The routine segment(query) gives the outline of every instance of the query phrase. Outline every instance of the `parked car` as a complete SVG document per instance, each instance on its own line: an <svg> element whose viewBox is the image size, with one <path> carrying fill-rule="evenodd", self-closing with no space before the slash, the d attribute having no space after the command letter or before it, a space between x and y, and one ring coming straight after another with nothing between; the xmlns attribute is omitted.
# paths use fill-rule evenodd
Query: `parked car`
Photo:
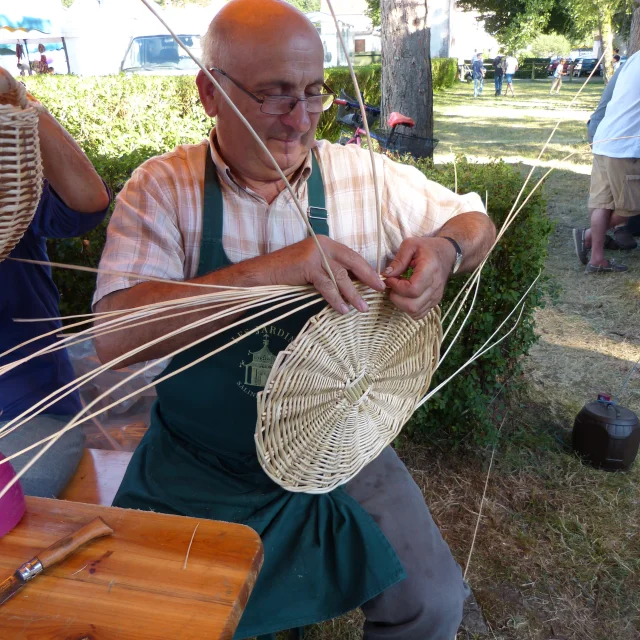
<svg viewBox="0 0 640 640"><path fill-rule="evenodd" d="M153 35L136 37L132 39L122 62L121 70L126 73L131 73L165 75L195 75L199 69L195 63L177 44L170 35ZM179 38L191 49L196 56L201 57L200 36L192 34L180 34Z"/></svg>
<svg viewBox="0 0 640 640"><path fill-rule="evenodd" d="M561 58L552 58L549 65L547 70L549 77L553 75L559 63ZM571 58L565 58L564 68L563 69L563 73L569 73L569 70L572 63L573 62Z"/></svg>
<svg viewBox="0 0 640 640"><path fill-rule="evenodd" d="M579 77L583 75L589 76L596 66L598 59L596 58L578 58L575 60L575 64L573 68L573 77ZM597 73L602 76L602 63Z"/></svg>

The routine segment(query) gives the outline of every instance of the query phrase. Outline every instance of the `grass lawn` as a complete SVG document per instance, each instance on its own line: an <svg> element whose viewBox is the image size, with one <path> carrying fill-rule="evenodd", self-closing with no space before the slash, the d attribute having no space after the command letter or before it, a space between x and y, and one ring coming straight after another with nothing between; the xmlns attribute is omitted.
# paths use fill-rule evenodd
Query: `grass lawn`
<svg viewBox="0 0 640 640"><path fill-rule="evenodd" d="M566 82L559 96L549 96L549 81L515 81L516 98L494 98L492 81L486 84L484 96L474 100L472 84L461 84L435 97L436 137L440 139L436 160L458 152L480 160L494 156L531 166L558 118L563 121L542 164L558 167L547 182L548 214L556 223L546 270L557 286L558 297L536 315L540 340L526 361L526 393L510 402L498 447L468 578L490 627L488 637L497 640L637 640L640 636L640 461L630 473L606 473L585 467L559 443L569 434L576 412L599 391L617 392L634 361L640 358L640 249L623 257L632 270L624 275L586 276L572 250L571 227L588 225L586 206L589 182L590 155L574 156L570 162L556 162L572 151L585 149L585 123L603 91L602 81L590 83L571 111L566 108L582 82ZM399 451L423 491L433 515L463 568L469 553L491 451L446 451L412 445ZM356 613L311 629L308 640L354 640L361 637L361 617ZM635 375L620 403L640 414L640 374ZM480 637L462 630L457 640Z"/></svg>
<svg viewBox="0 0 640 640"><path fill-rule="evenodd" d="M473 98L473 83L459 83L452 89L436 95L434 108L435 136L440 142L436 150L436 159L450 159L452 153L460 153L473 158L503 157L515 161L520 160L529 161L537 157L543 145L558 120L563 120L545 156L545 161L559 160L575 151L585 152L572 158L572 164L590 165L585 124L598 101L604 85L601 80L592 80L580 94L572 107L567 108L582 86L583 81L565 82L559 95L549 96L550 80L527 81L515 79L514 85L515 96L495 96L493 81L486 81L482 97Z"/></svg>

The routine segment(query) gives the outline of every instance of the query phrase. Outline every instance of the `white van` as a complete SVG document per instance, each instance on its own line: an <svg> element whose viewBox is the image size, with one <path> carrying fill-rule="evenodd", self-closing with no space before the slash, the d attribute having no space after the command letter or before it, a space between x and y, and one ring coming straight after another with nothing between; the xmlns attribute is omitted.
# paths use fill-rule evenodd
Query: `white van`
<svg viewBox="0 0 640 640"><path fill-rule="evenodd" d="M122 72L160 75L195 75L199 69L195 63L188 55L174 40L170 35L145 35L132 38L126 52L120 68ZM199 60L201 56L200 36L193 34L177 34L180 39L192 52Z"/></svg>

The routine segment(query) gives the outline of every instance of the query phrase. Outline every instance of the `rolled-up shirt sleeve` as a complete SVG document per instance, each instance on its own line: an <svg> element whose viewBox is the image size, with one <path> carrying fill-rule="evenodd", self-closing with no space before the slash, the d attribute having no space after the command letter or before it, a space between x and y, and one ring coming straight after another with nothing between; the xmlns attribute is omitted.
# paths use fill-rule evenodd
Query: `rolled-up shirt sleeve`
<svg viewBox="0 0 640 640"><path fill-rule="evenodd" d="M116 199L116 205L108 227L107 238L100 265L93 305L105 296L116 291L129 288L144 281L149 277L177 280L184 280L184 247L176 215L177 210L174 185L170 172L160 176L163 186L143 165L136 170Z"/></svg>
<svg viewBox="0 0 640 640"><path fill-rule="evenodd" d="M47 238L71 238L84 235L99 225L104 219L108 211L108 206L100 211L88 213L79 212L67 206L49 183L45 181L42 195L32 222L31 227L36 235ZM105 188L109 194L108 188L103 182Z"/></svg>
<svg viewBox="0 0 640 640"><path fill-rule="evenodd" d="M403 240L407 238L436 235L441 228L451 219L461 214L472 212L486 213L485 208L478 194L472 193L460 195L441 185L428 179L419 169L383 158L384 181L382 193L383 226L385 230L387 246L393 256L397 252Z"/></svg>

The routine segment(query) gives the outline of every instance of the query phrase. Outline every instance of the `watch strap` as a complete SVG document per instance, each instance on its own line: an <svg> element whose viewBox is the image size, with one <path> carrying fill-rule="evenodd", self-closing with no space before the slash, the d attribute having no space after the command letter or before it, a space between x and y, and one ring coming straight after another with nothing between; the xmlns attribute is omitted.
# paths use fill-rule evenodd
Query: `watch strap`
<svg viewBox="0 0 640 640"><path fill-rule="evenodd" d="M452 273L455 274L457 271L462 261L463 255L462 250L460 246L453 238L446 236L439 236L442 238L448 240L452 244L456 251L456 259L452 269Z"/></svg>

